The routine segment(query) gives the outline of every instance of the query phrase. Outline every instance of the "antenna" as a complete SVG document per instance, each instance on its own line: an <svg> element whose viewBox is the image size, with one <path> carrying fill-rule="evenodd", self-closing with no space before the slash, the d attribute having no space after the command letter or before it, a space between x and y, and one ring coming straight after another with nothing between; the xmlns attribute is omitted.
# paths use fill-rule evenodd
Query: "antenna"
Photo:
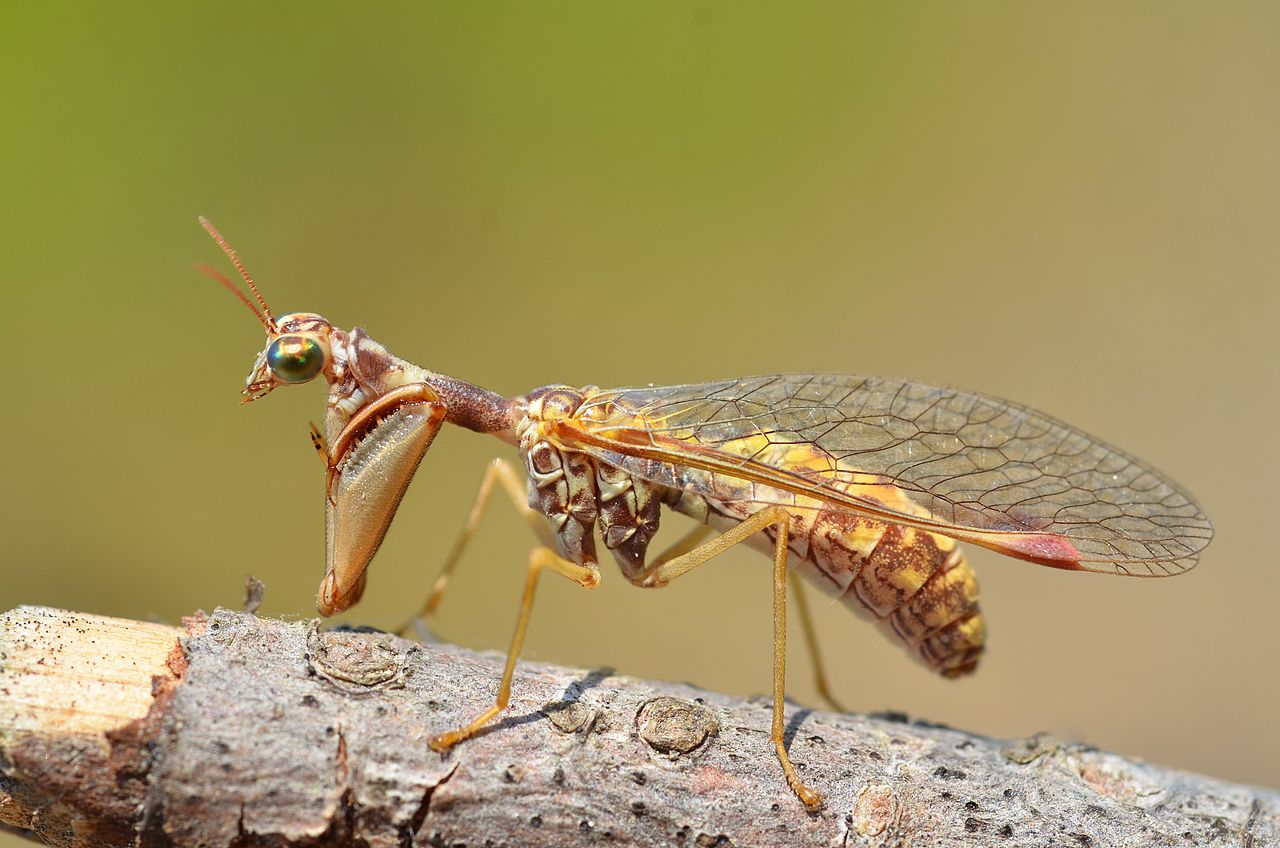
<svg viewBox="0 0 1280 848"><path fill-rule="evenodd" d="M198 220L203 228L211 235L235 266L253 294L262 311L256 308L243 293L226 277L207 265L199 265L196 270L220 282L249 308L270 333L278 333L278 326L263 297L245 268L236 251L229 244L215 226L205 216L200 216Z"/></svg>

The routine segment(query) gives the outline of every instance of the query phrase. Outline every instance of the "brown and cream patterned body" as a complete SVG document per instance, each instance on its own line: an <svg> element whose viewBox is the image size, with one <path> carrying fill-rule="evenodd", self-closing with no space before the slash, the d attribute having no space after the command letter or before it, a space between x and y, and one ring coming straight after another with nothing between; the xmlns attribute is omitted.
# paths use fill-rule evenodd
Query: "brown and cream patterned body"
<svg viewBox="0 0 1280 848"><path fill-rule="evenodd" d="M985 627L977 602L977 580L955 541L944 536L796 499L789 508L789 566L863 615L875 621L929 667L950 678L974 670L984 646ZM517 425L518 443L528 474L529 506L548 518L561 555L579 564L596 564L595 535L596 529L628 580L641 586L648 548L659 527L662 505L722 532L754 514L764 504L734 497L741 492L726 486L723 500L702 496L686 489L656 484L556 443L553 422L574 416L593 390L556 386L540 389L516 401L522 414ZM769 554L776 539L768 530L753 537L749 544ZM803 465L802 446L791 445L787 462ZM892 486L869 486L880 499L893 498Z"/></svg>
<svg viewBox="0 0 1280 848"><path fill-rule="evenodd" d="M733 479L681 468L683 476L702 476L699 490L717 492L721 497L704 496L686 487L650 482L664 477L659 468L647 479L568 447L557 440L555 423L580 416L622 415L612 404L604 410L587 402L598 392L594 387L547 386L511 400L441 377L395 357L358 327L348 335L334 330L333 363L336 378L326 436L333 442L365 400L428 379L446 403L455 422L516 441L528 475L528 505L547 519L560 554L578 564L597 565L596 532L631 583L641 586L649 547L659 528L662 505L722 532L764 507L756 491ZM864 617L875 621L926 665L949 678L973 671L983 650L985 626L977 604L977 581L956 541L945 536L830 507L817 500L789 496L789 566ZM746 437L721 448L791 468L817 467L824 459L812 446L803 444L772 445ZM922 511L891 485L870 476L844 486L845 490L901 510ZM747 543L767 554L773 550L773 532L765 530ZM320 316L288 315L290 329L307 331Z"/></svg>
<svg viewBox="0 0 1280 848"><path fill-rule="evenodd" d="M784 713L788 568L877 622L928 666L949 677L975 669L985 638L974 576L956 544L957 539L1037 564L1067 570L1159 577L1188 571L1212 537L1212 526L1190 494L1149 465L1059 420L1000 398L917 382L854 374L765 375L683 385L603 389L548 386L513 399L396 357L359 327L344 332L316 313L273 314L236 253L211 223L200 220L238 270L253 299L214 269L203 269L248 307L268 333L242 393L244 403L322 377L330 386L323 433L313 426L310 436L326 471L326 570L316 600L321 615L339 613L359 601L373 559L417 469L445 422L518 446L526 475L499 458L486 471L470 514L419 616L432 614L496 484L519 506L544 542L531 550L519 614L494 705L470 723L430 737L430 747L442 753L474 735L505 709L540 575L552 572L586 589L598 587L597 533L630 582L643 587L661 587L743 541L773 554L773 708L769 738L791 792L812 812L820 808L822 795L803 781L789 756ZM696 532L649 562L648 554L664 505L723 533L698 545ZM817 662L818 691L830 697ZM817 651L810 627L805 626L815 662Z"/></svg>

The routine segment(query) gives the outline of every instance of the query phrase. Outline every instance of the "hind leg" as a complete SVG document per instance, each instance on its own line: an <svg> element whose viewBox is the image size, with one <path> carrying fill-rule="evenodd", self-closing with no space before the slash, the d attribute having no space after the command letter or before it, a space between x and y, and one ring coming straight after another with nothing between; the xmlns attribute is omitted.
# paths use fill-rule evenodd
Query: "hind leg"
<svg viewBox="0 0 1280 848"><path fill-rule="evenodd" d="M824 663L812 619L810 609L799 577L793 570L790 574L793 596L796 605L802 633L807 647L816 689L819 695L830 708L838 712L847 712L846 708L835 698L830 689L825 672Z"/></svg>

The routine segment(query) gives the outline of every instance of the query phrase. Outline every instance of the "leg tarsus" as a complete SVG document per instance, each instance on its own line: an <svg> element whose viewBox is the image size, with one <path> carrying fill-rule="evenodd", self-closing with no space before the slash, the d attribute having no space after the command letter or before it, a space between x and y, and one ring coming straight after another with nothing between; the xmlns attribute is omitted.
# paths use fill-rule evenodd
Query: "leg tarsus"
<svg viewBox="0 0 1280 848"><path fill-rule="evenodd" d="M787 754L783 740L779 739L774 740L776 753L783 769L788 786L801 801L809 812L817 812L823 805L823 799L822 795L806 785L797 774Z"/></svg>

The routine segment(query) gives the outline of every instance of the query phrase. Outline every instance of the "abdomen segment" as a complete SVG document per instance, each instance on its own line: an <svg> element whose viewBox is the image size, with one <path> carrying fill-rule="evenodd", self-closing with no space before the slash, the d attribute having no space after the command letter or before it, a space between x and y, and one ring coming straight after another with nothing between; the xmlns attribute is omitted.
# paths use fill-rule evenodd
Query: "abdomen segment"
<svg viewBox="0 0 1280 848"><path fill-rule="evenodd" d="M955 677L974 671L985 643L985 626L977 603L978 587L974 573L954 540L921 530L886 523L844 511L797 507L793 511L789 537L790 565L830 595L840 598L857 613L880 624L891 638L903 644L918 660L946 677ZM759 508L759 504L739 502L715 503L691 492L668 489L664 501L673 509L723 532ZM769 554L773 549L771 530L754 536L748 544Z"/></svg>
<svg viewBox="0 0 1280 848"><path fill-rule="evenodd" d="M974 573L954 540L921 530L884 523L842 512L821 511L808 522L801 516L797 524L811 526L805 568L815 582L859 612L876 620L922 662L945 676L953 677L974 671L985 642L985 627L977 601L978 587Z"/></svg>

